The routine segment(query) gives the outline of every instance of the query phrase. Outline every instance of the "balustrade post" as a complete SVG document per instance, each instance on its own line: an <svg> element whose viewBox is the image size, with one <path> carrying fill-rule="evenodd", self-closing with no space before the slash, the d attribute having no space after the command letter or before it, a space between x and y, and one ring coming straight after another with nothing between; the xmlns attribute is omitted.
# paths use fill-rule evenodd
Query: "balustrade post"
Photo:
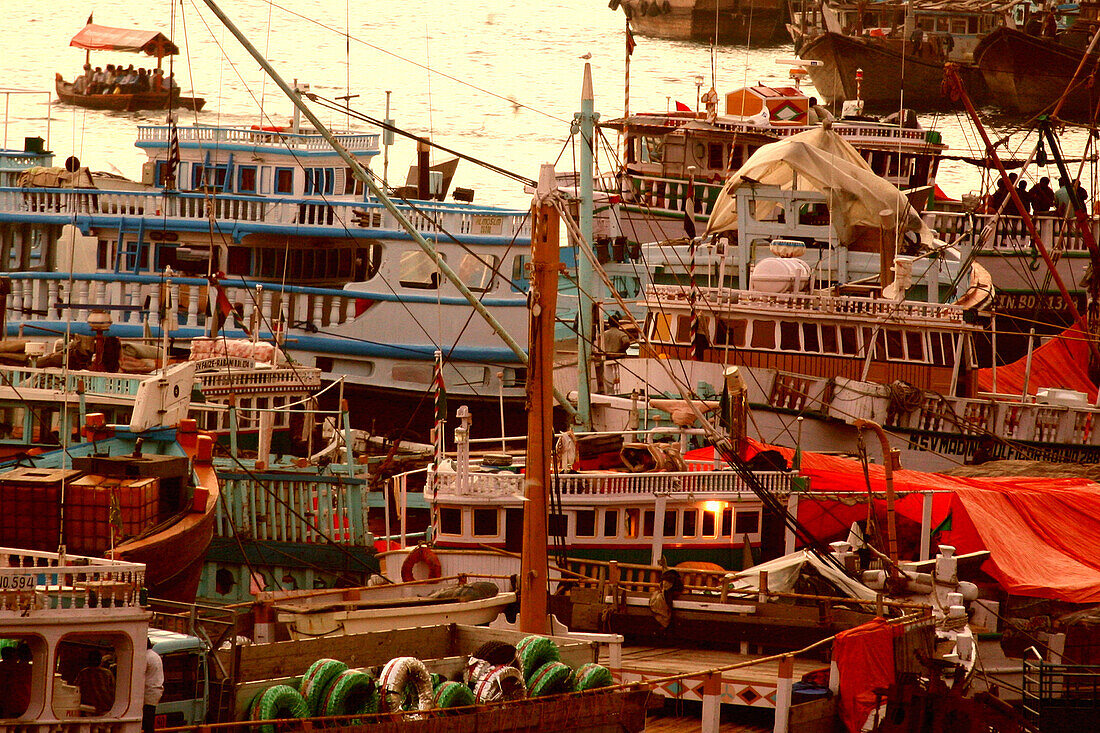
<svg viewBox="0 0 1100 733"><path fill-rule="evenodd" d="M310 295L309 298L311 302L311 316L309 320L313 324L315 328L319 329L323 327L323 309L324 305L322 296L318 295Z"/></svg>

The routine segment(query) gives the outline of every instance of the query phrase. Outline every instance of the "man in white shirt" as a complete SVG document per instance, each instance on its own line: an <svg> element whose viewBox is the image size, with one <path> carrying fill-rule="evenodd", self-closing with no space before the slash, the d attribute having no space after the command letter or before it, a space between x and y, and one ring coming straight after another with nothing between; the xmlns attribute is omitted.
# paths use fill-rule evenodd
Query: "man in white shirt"
<svg viewBox="0 0 1100 733"><path fill-rule="evenodd" d="M162 660L159 654L153 650L152 640L148 640L147 644L143 714L142 719L142 733L153 733L155 726L156 706L163 694L164 688L164 673Z"/></svg>

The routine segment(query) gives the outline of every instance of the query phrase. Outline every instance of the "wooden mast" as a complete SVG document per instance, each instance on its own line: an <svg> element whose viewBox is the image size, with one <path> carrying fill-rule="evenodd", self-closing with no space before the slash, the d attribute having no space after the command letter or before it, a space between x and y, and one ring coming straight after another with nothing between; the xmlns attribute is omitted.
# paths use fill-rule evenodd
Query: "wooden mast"
<svg viewBox="0 0 1100 733"><path fill-rule="evenodd" d="M525 468L525 496L521 566L519 628L527 633L548 633L548 500L551 474L553 383L554 330L557 301L557 280L560 269L558 249L559 219L551 195L555 188L555 173L552 165L544 164L540 171L539 184L532 207L532 259L530 265L530 324L528 377L526 384L528 423L527 454Z"/></svg>

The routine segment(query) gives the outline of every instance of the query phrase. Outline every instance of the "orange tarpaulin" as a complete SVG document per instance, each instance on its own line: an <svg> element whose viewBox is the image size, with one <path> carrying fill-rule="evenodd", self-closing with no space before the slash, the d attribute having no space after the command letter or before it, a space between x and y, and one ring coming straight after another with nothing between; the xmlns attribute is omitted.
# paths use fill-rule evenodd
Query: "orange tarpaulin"
<svg viewBox="0 0 1100 733"><path fill-rule="evenodd" d="M158 57L178 54L179 50L171 40L159 32L136 29L123 29L97 25L89 23L73 37L69 45L88 50L108 50L141 53Z"/></svg>
<svg viewBox="0 0 1100 733"><path fill-rule="evenodd" d="M1088 366L1090 354L1087 341L1078 326L1074 325L1033 350L1028 393L1033 395L1042 388L1063 388L1085 393L1091 403L1095 404L1098 387L1088 377ZM1022 394L1027 368L1026 356L1016 361L997 368L997 392L1003 394ZM977 383L980 391L993 392L993 368L977 369Z"/></svg>
<svg viewBox="0 0 1100 733"><path fill-rule="evenodd" d="M932 527L941 529L932 541L955 546L959 554L989 549L991 556L982 568L1009 593L1079 603L1100 603L1100 485L1082 478L967 478L905 470L893 472L899 528L919 529L925 491L933 491ZM801 455L801 474L810 477L811 493L867 494L862 465L855 460L806 452ZM852 522L867 518L866 502L846 500L840 499L804 500L798 503L798 519L818 539L831 540L844 536ZM779 452L790 463L795 450L766 445L750 439L746 459L768 448ZM885 492L884 468L874 463L868 467L872 490L879 494ZM706 448L686 454L689 460L711 460L714 450ZM885 516L880 501L877 516Z"/></svg>

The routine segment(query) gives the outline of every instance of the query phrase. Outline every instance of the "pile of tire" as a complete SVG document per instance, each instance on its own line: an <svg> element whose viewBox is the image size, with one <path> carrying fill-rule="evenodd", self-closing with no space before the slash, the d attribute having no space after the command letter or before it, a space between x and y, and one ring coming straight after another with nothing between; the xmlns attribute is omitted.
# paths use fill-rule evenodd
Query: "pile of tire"
<svg viewBox="0 0 1100 733"><path fill-rule="evenodd" d="M449 680L428 670L424 663L413 657L397 657L384 665L377 679L365 670L351 668L337 659L319 659L311 665L296 688L285 684L275 685L257 694L249 705L248 720L270 721L312 717L341 717L391 712L457 708L484 703L508 701L596 689L614 684L610 671L601 665L589 663L574 670L562 662L558 647L552 639L531 634L515 646L499 641L486 642L469 657L461 682ZM259 733L275 733L275 723L259 725ZM355 725L362 721L344 719L340 725Z"/></svg>

